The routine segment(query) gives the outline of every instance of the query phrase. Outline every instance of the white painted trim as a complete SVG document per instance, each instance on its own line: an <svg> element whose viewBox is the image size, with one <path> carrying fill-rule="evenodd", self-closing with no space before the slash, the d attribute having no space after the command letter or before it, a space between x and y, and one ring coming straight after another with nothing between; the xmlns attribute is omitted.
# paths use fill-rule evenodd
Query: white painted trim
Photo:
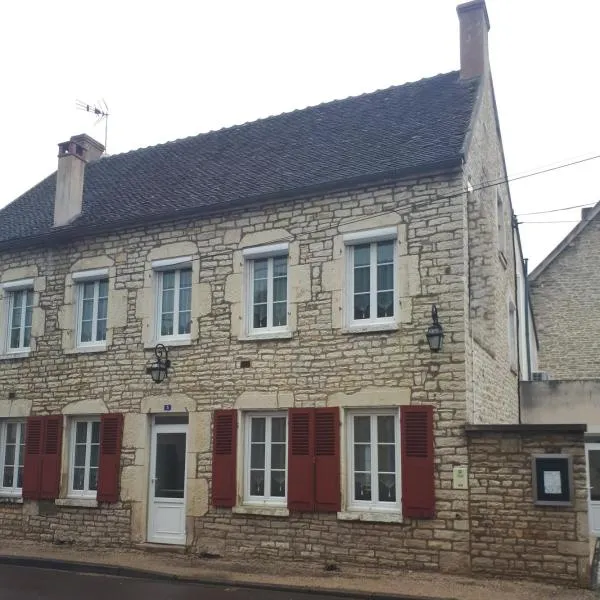
<svg viewBox="0 0 600 600"><path fill-rule="evenodd" d="M153 260L151 264L153 270L159 271L160 270L168 270L174 267L183 268L186 266L191 265L193 258L192 256L183 256L179 257L167 259Z"/></svg>
<svg viewBox="0 0 600 600"><path fill-rule="evenodd" d="M98 269L81 271L72 273L71 277L75 282L88 281L90 280L105 279L109 277L109 269L107 268Z"/></svg>
<svg viewBox="0 0 600 600"><path fill-rule="evenodd" d="M241 506L235 506L231 509L233 514L244 514L265 516L274 517L289 517L289 510L287 507L271 506L262 506L245 505Z"/></svg>
<svg viewBox="0 0 600 600"><path fill-rule="evenodd" d="M17 280L1 283L0 286L6 291L17 291L30 288L33 289L34 285L34 278L29 278L25 279Z"/></svg>
<svg viewBox="0 0 600 600"><path fill-rule="evenodd" d="M395 225L394 227L390 227L367 230L352 232L347 233L343 235L343 241L346 245L367 243L369 242L384 241L398 238L398 229Z"/></svg>
<svg viewBox="0 0 600 600"><path fill-rule="evenodd" d="M156 275L156 283L155 288L156 298L155 303L156 307L154 320L155 324L154 337L157 342L167 344L179 341L191 342L192 307L193 303L193 270L191 274L190 291L190 332L182 334L175 333L179 330L180 305L181 283L181 271L191 269L191 265L183 264L175 268L159 271ZM168 271L173 271L174 275L173 312L173 333L170 335L161 335L162 321L163 286L164 280L164 274Z"/></svg>
<svg viewBox="0 0 600 600"><path fill-rule="evenodd" d="M77 286L75 291L77 304L76 313L76 346L78 350L86 348L98 348L105 349L107 344L108 330L108 304L110 297L110 290L107 282L107 294L106 298L107 304L107 324L105 330L105 340L98 340L98 312L100 296L99 295L101 281L107 281L107 276L97 276L99 277L80 280L77 281ZM94 285L94 294L92 300L92 322L91 340L85 342L81 340L82 330L83 305L84 299L83 295L85 283L93 283Z"/></svg>
<svg viewBox="0 0 600 600"><path fill-rule="evenodd" d="M68 498L85 498L95 500L98 492L94 490L89 490L90 460L91 456L92 423L96 422L100 425L100 418L91 416L83 416L71 419L70 424L69 454L68 487ZM74 490L73 485L75 454L76 427L79 422L86 423L87 428L86 437L86 450L84 472L84 490ZM100 436L99 439L99 444L98 460L100 455Z"/></svg>
<svg viewBox="0 0 600 600"><path fill-rule="evenodd" d="M0 422L0 496L20 497L23 489L16 486L17 477L18 477L19 458L25 459L19 456L21 445L24 441L25 431L25 421L21 419L7 419ZM5 459L6 455L7 427L10 424L17 425L15 444L15 454L13 462L9 465L15 469L13 472L13 485L8 487L2 487L4 476ZM23 452L25 451L25 447L23 443Z"/></svg>
<svg viewBox="0 0 600 600"><path fill-rule="evenodd" d="M246 248L242 249L242 256L245 258L252 258L252 259L269 257L280 254L284 254L289 252L289 243L285 242L282 243L258 246Z"/></svg>

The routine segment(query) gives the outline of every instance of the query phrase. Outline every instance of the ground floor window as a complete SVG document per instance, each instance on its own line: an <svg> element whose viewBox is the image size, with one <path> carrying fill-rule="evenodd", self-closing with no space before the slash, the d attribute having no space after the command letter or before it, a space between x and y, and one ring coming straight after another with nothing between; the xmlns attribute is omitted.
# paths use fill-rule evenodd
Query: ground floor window
<svg viewBox="0 0 600 600"><path fill-rule="evenodd" d="M1 478L0 493L15 495L20 495L22 487L24 459L25 433L25 423L18 421L5 421L0 424L0 458Z"/></svg>
<svg viewBox="0 0 600 600"><path fill-rule="evenodd" d="M70 464L69 483L69 495L78 496L96 497L98 481L98 475L100 440L100 420L96 418L77 418L72 421L71 430Z"/></svg>

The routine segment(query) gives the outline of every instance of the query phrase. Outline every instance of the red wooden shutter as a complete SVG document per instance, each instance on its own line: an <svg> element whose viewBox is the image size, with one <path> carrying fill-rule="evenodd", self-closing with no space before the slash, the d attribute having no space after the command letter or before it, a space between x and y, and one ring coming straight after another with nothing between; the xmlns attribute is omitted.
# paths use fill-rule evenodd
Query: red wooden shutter
<svg viewBox="0 0 600 600"><path fill-rule="evenodd" d="M39 499L40 487L41 465L42 442L44 423L44 417L31 417L27 418L24 463L22 490L22 495L24 499Z"/></svg>
<svg viewBox="0 0 600 600"><path fill-rule="evenodd" d="M100 434L99 459L97 497L98 502L118 502L119 497L120 464L123 422L123 413L111 413L101 415Z"/></svg>
<svg viewBox="0 0 600 600"><path fill-rule="evenodd" d="M402 494L403 516L417 518L433 518L435 514L433 415L433 406L401 406L401 413L402 483Z"/></svg>
<svg viewBox="0 0 600 600"><path fill-rule="evenodd" d="M288 438L288 488L287 493L289 510L303 512L312 512L314 508L314 409L289 409L288 416Z"/></svg>
<svg viewBox="0 0 600 600"><path fill-rule="evenodd" d="M236 503L236 453L237 431L237 410L218 410L214 412L213 435L212 480L212 505L216 507L233 507Z"/></svg>
<svg viewBox="0 0 600 600"><path fill-rule="evenodd" d="M338 512L340 508L340 448L339 439L340 435L339 410L336 406L332 408L315 408L315 512Z"/></svg>
<svg viewBox="0 0 600 600"><path fill-rule="evenodd" d="M54 499L59 496L60 484L60 472L62 440L62 415L52 415L44 418L44 432L42 448L41 472L40 499Z"/></svg>

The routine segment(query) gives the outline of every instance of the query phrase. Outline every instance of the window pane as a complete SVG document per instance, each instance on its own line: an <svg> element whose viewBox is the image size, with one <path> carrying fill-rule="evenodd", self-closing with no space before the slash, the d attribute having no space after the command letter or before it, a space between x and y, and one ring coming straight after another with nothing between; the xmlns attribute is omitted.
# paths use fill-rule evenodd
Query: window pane
<svg viewBox="0 0 600 600"><path fill-rule="evenodd" d="M377 422L378 442L381 443L395 443L395 424L396 418L391 415L387 416L377 416Z"/></svg>
<svg viewBox="0 0 600 600"><path fill-rule="evenodd" d="M175 286L175 269L170 271L164 271L162 274L162 290L173 290Z"/></svg>
<svg viewBox="0 0 600 600"><path fill-rule="evenodd" d="M180 272L180 288L182 289L187 288L191 288L192 278L192 269L182 269Z"/></svg>
<svg viewBox="0 0 600 600"><path fill-rule="evenodd" d="M370 426L371 418L368 416L354 416L354 442L370 442Z"/></svg>
<svg viewBox="0 0 600 600"><path fill-rule="evenodd" d="M383 445L379 444L378 447L378 469L379 473L395 473L395 446L390 444L391 445Z"/></svg>
<svg viewBox="0 0 600 600"><path fill-rule="evenodd" d="M105 341L106 339L106 335L107 321L105 320L98 320L97 325L97 341Z"/></svg>
<svg viewBox="0 0 600 600"><path fill-rule="evenodd" d="M82 321L91 321L93 317L93 299L84 299L82 305Z"/></svg>
<svg viewBox="0 0 600 600"><path fill-rule="evenodd" d="M92 341L92 321L82 321L81 326L81 342L88 342Z"/></svg>
<svg viewBox="0 0 600 600"><path fill-rule="evenodd" d="M266 419L262 417L258 418L256 417L251 419L251 442L265 442L265 431Z"/></svg>
<svg viewBox="0 0 600 600"><path fill-rule="evenodd" d="M75 447L74 465L77 467L85 467L86 451L86 446L82 444L77 444Z"/></svg>
<svg viewBox="0 0 600 600"><path fill-rule="evenodd" d="M267 304L255 304L254 308L253 317L253 328L262 328L267 327Z"/></svg>
<svg viewBox="0 0 600 600"><path fill-rule="evenodd" d="M98 490L97 489L97 481L98 469L96 468L90 468L89 479L89 490L94 491Z"/></svg>
<svg viewBox="0 0 600 600"><path fill-rule="evenodd" d="M99 281L99 299L106 298L108 297L108 281L109 280L105 279Z"/></svg>
<svg viewBox="0 0 600 600"><path fill-rule="evenodd" d="M371 471L371 450L370 445L362 444L358 444L354 446L354 471Z"/></svg>
<svg viewBox="0 0 600 600"><path fill-rule="evenodd" d="M76 443L82 443L86 442L87 438L87 422L76 422L76 437L75 439Z"/></svg>
<svg viewBox="0 0 600 600"><path fill-rule="evenodd" d="M354 260L354 265L355 267L359 266L370 265L370 244L355 245L353 250Z"/></svg>
<svg viewBox="0 0 600 600"><path fill-rule="evenodd" d="M164 289L162 293L162 313L172 313L174 309L174 289Z"/></svg>
<svg viewBox="0 0 600 600"><path fill-rule="evenodd" d="M15 444L17 440L17 427L20 426L16 423L7 423L6 428L6 444Z"/></svg>
<svg viewBox="0 0 600 600"><path fill-rule="evenodd" d="M18 470L17 481L17 488L22 488L23 484L23 466L19 466Z"/></svg>
<svg viewBox="0 0 600 600"><path fill-rule="evenodd" d="M20 346L20 328L16 328L11 330L11 336L10 347L13 348L19 348Z"/></svg>
<svg viewBox="0 0 600 600"><path fill-rule="evenodd" d="M386 502L396 502L396 495L395 474L379 474L378 478L379 488L379 501Z"/></svg>
<svg viewBox="0 0 600 600"><path fill-rule="evenodd" d="M186 312L191 310L191 288L183 288L180 290L179 301L179 311L182 311Z"/></svg>
<svg viewBox="0 0 600 600"><path fill-rule="evenodd" d="M100 423L99 421L96 421L92 422L92 428L91 443L93 444L97 444L99 443L100 435Z"/></svg>
<svg viewBox="0 0 600 600"><path fill-rule="evenodd" d="M393 262L394 245L394 241L390 241L382 242L377 243L377 264L389 263Z"/></svg>
<svg viewBox="0 0 600 600"><path fill-rule="evenodd" d="M271 448L271 468L281 470L285 469L285 452L286 448L284 444L274 444Z"/></svg>
<svg viewBox="0 0 600 600"><path fill-rule="evenodd" d="M265 444L256 443L251 445L251 451L250 464L251 468L256 468L263 469L265 466Z"/></svg>
<svg viewBox="0 0 600 600"><path fill-rule="evenodd" d="M262 259L260 260L255 260L253 266L254 280L266 279L268 275L268 259Z"/></svg>
<svg viewBox="0 0 600 600"><path fill-rule="evenodd" d="M179 315L178 334L182 335L191 333L191 312L187 311L180 311Z"/></svg>
<svg viewBox="0 0 600 600"><path fill-rule="evenodd" d="M276 278L280 277L287 278L287 270L288 256L281 256L279 257L273 257L273 276Z"/></svg>
<svg viewBox="0 0 600 600"><path fill-rule="evenodd" d="M97 444L92 444L90 450L90 467L96 467L98 466L99 454L99 445Z"/></svg>
<svg viewBox="0 0 600 600"><path fill-rule="evenodd" d="M13 487L14 467L10 466L6 466L4 469L2 486L6 488L10 488Z"/></svg>
<svg viewBox="0 0 600 600"><path fill-rule="evenodd" d="M271 486L270 495L274 497L285 497L285 471L271 471Z"/></svg>
<svg viewBox="0 0 600 600"><path fill-rule="evenodd" d="M105 298L101 298L103 299L99 299L98 303L97 316L98 319L106 319L107 317L107 308L108 300Z"/></svg>
<svg viewBox="0 0 600 600"><path fill-rule="evenodd" d="M273 417L271 422L272 426L271 436L272 442L286 442L286 417Z"/></svg>
<svg viewBox="0 0 600 600"><path fill-rule="evenodd" d="M394 313L394 298L393 291L388 292L381 292L377 294L377 314L378 318L393 317Z"/></svg>
<svg viewBox="0 0 600 600"><path fill-rule="evenodd" d="M378 291L393 290L393 265L389 264L387 265L381 265L377 267L377 287Z"/></svg>
<svg viewBox="0 0 600 600"><path fill-rule="evenodd" d="M86 282L82 284L83 290L83 299L86 300L93 300L94 296L95 284L96 283L92 281L90 282Z"/></svg>
<svg viewBox="0 0 600 600"><path fill-rule="evenodd" d="M29 309L29 307L33 307L33 299L34 293L32 289L30 289L26 291L26 305Z"/></svg>
<svg viewBox="0 0 600 600"><path fill-rule="evenodd" d="M371 499L371 475L367 473L356 473L354 477L355 487L355 500L370 501Z"/></svg>
<svg viewBox="0 0 600 600"><path fill-rule="evenodd" d="M255 279L254 284L254 293L253 297L254 303L267 303L267 279Z"/></svg>
<svg viewBox="0 0 600 600"><path fill-rule="evenodd" d="M74 468L73 477L73 490L84 490L84 472L85 472L84 468Z"/></svg>
<svg viewBox="0 0 600 600"><path fill-rule="evenodd" d="M25 327L27 328L31 328L32 322L32 314L33 310L31 306L30 306L26 308L25 315Z"/></svg>
<svg viewBox="0 0 600 600"><path fill-rule="evenodd" d="M354 292L357 293L369 292L370 288L370 267L362 267L354 269Z"/></svg>
<svg viewBox="0 0 600 600"><path fill-rule="evenodd" d="M7 444L5 447L5 465L14 465L15 463L15 454L16 446L13 444Z"/></svg>
<svg viewBox="0 0 600 600"><path fill-rule="evenodd" d="M273 326L276 327L285 326L287 323L287 302L280 302L273 305Z"/></svg>
<svg viewBox="0 0 600 600"><path fill-rule="evenodd" d="M265 481L264 471L260 470L252 470L250 474L250 495L257 496L264 496L264 479Z"/></svg>
<svg viewBox="0 0 600 600"><path fill-rule="evenodd" d="M164 336L173 335L173 314L162 314L161 331L161 335Z"/></svg>
<svg viewBox="0 0 600 600"><path fill-rule="evenodd" d="M287 278L283 277L273 279L273 302L279 302L286 301L287 297Z"/></svg>
<svg viewBox="0 0 600 600"><path fill-rule="evenodd" d="M354 295L354 320L367 319L370 317L370 294L360 294L358 295Z"/></svg>

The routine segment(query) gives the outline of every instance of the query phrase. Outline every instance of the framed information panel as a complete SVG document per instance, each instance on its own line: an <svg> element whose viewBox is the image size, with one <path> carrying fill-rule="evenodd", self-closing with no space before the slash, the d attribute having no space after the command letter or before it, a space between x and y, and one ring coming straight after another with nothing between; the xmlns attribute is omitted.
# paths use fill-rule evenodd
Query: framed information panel
<svg viewBox="0 0 600 600"><path fill-rule="evenodd" d="M564 454L541 454L533 456L532 463L533 487L533 497L535 505L560 506L567 506L572 504L573 500L572 456Z"/></svg>

